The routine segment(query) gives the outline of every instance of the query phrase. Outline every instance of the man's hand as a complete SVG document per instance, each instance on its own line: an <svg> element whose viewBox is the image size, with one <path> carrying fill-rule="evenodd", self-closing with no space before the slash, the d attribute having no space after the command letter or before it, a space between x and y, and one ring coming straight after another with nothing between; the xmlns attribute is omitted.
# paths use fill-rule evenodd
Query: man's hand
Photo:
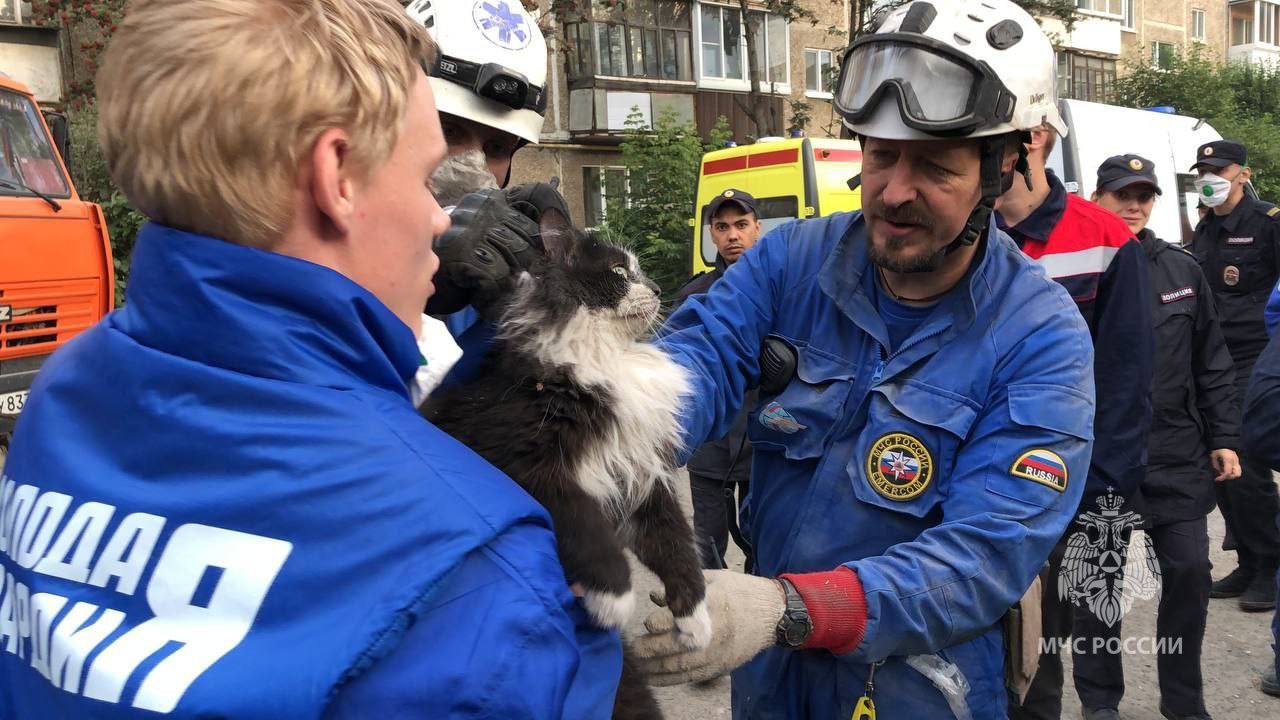
<svg viewBox="0 0 1280 720"><path fill-rule="evenodd" d="M712 637L709 646L702 650L691 650L680 640L672 613L664 608L653 612L644 623L648 633L635 640L630 646L637 658L637 664L652 685L665 686L710 680L729 673L775 643L776 628L786 608L785 593L779 581L726 570L706 571L706 604L711 616Z"/></svg>
<svg viewBox="0 0 1280 720"><path fill-rule="evenodd" d="M511 208L525 215L536 223L540 221L543 214L549 209L556 209L566 218L571 217L564 197L559 193L556 185L551 183L532 182L519 185L506 189L507 200Z"/></svg>
<svg viewBox="0 0 1280 720"><path fill-rule="evenodd" d="M472 304L483 312L503 294L515 274L528 267L536 250L532 244L538 236L538 226L533 220L511 208L502 190L491 189L465 196L451 213L451 228L435 241L435 251L440 258L440 268L434 279L435 292L428 302L426 310L429 315L448 315Z"/></svg>
<svg viewBox="0 0 1280 720"><path fill-rule="evenodd" d="M1230 449L1217 449L1210 452L1211 465L1216 473L1215 482L1237 479L1241 476L1241 467L1237 453Z"/></svg>

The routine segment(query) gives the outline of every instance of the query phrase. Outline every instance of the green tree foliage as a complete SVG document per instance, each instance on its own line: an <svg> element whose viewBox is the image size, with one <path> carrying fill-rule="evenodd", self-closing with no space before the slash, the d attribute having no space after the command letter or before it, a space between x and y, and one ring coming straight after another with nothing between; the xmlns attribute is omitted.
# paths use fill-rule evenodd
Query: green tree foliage
<svg viewBox="0 0 1280 720"><path fill-rule="evenodd" d="M71 170L75 186L83 199L100 204L106 217L114 257L117 306L123 304L133 247L139 230L147 218L132 206L112 181L96 137L97 112L95 106L87 105L69 113L71 144Z"/></svg>
<svg viewBox="0 0 1280 720"><path fill-rule="evenodd" d="M1176 56L1168 69L1154 67L1148 59L1129 66L1130 73L1117 81L1117 103L1133 107L1173 106L1179 114L1205 119L1226 138L1238 140L1247 146L1253 171L1253 183L1262 198L1272 201L1280 200L1280 68L1240 63L1226 63L1197 46L1184 56Z"/></svg>
<svg viewBox="0 0 1280 720"><path fill-rule="evenodd" d="M694 125L681 122L674 113L663 113L650 129L637 110L628 119L622 150L622 163L627 169L628 199L609 199L604 234L614 241L632 248L637 254L645 272L662 290L668 300L687 278L691 260L689 255L693 230L687 222L694 216L695 194L702 156L708 151L721 147L730 134L726 120L721 118L711 133L710 142L704 143Z"/></svg>

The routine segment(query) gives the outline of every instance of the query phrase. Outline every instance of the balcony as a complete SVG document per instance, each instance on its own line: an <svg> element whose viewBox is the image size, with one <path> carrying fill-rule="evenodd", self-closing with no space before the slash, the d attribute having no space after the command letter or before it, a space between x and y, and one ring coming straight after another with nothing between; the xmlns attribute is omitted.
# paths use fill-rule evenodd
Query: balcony
<svg viewBox="0 0 1280 720"><path fill-rule="evenodd" d="M1060 49L1117 57L1121 54L1122 45L1121 21L1120 16L1081 14L1077 19L1072 30L1068 33L1062 22L1051 18L1043 18L1043 28L1049 36L1055 38Z"/></svg>
<svg viewBox="0 0 1280 720"><path fill-rule="evenodd" d="M1263 0L1247 0L1230 3L1229 12L1230 32L1228 52L1228 60L1261 64L1280 63L1280 3Z"/></svg>

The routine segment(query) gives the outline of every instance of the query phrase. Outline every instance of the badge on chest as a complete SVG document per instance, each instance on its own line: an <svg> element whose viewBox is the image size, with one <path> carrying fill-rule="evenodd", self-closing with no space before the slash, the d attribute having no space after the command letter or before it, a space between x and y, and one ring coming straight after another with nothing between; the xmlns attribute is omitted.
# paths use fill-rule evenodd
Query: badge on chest
<svg viewBox="0 0 1280 720"><path fill-rule="evenodd" d="M866 465L867 477L873 488L884 497L896 501L905 501L919 496L930 484L934 467L931 453L919 439L906 433L894 432L883 435L873 443L868 454Z"/></svg>

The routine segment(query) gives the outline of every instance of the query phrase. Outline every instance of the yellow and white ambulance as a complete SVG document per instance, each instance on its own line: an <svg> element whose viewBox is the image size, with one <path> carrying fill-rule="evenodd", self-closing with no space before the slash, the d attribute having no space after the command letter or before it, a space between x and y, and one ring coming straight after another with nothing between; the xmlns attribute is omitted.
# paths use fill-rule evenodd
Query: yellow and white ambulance
<svg viewBox="0 0 1280 720"><path fill-rule="evenodd" d="M703 159L696 194L698 215L692 220L693 232L692 274L709 271L715 263L716 249L710 235L710 218L705 215L710 200L729 189L743 190L756 198L757 208L764 232L791 219L820 217L838 212L861 209L861 190L850 190L848 183L862 168L862 152L856 140L805 138L763 138L755 144L722 149L706 154Z"/></svg>

